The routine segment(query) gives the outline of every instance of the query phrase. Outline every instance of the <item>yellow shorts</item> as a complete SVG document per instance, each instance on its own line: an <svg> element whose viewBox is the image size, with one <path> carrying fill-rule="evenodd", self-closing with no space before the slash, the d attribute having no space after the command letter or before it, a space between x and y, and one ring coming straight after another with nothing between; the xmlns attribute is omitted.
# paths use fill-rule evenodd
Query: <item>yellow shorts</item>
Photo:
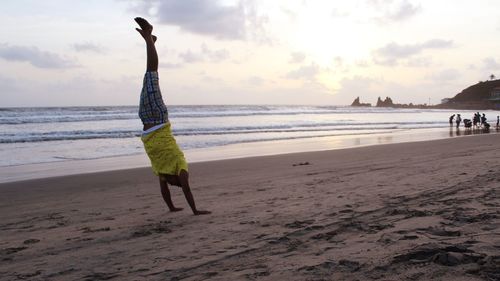
<svg viewBox="0 0 500 281"><path fill-rule="evenodd" d="M181 170L188 171L188 166L183 153L177 144L172 134L170 123L167 123L165 126L141 137L146 152L151 162L153 172L158 176L162 174L173 175L179 175Z"/></svg>

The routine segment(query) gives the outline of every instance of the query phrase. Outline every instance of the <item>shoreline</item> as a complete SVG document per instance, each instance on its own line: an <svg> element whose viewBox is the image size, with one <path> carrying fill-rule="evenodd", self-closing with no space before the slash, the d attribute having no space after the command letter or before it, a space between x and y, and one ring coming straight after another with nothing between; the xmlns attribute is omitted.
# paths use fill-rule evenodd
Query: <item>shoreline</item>
<svg viewBox="0 0 500 281"><path fill-rule="evenodd" d="M254 142L234 144L218 147L184 150L188 163L193 163L222 160L264 156L296 153L345 149L368 146L400 143L428 141L460 137L499 133L494 128L488 133L460 130L458 135L454 127L448 128L414 129L400 129L395 132L368 134L305 138L287 140ZM139 155L120 156L95 159L59 161L13 166L5 166L0 169L0 183L4 183L61 176L121 170L128 169L150 167L148 156L144 153Z"/></svg>
<svg viewBox="0 0 500 281"><path fill-rule="evenodd" d="M170 213L161 198L157 179L148 168L143 168L66 176L0 184L0 235L0 279L73 280L89 279L202 280L317 280L322 279L355 280L489 280L499 276L498 249L500 242L500 222L498 185L500 177L500 135L487 134L471 138L451 138L429 141L366 146L354 148L253 157L194 163L190 165L191 184L198 208L213 211L209 216L192 216L180 188L171 188L173 202L184 211Z"/></svg>

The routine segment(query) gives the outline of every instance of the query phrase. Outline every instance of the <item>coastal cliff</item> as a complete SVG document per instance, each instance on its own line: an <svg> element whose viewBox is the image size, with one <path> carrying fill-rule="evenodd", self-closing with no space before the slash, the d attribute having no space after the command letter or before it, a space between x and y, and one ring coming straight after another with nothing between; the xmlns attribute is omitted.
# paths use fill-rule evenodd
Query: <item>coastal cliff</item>
<svg viewBox="0 0 500 281"><path fill-rule="evenodd" d="M452 98L448 99L441 104L436 106L438 108L447 108L470 109L497 109L500 104L500 96L495 96L495 92L500 93L500 80L491 80L489 81L481 81L473 85L466 88L457 94Z"/></svg>

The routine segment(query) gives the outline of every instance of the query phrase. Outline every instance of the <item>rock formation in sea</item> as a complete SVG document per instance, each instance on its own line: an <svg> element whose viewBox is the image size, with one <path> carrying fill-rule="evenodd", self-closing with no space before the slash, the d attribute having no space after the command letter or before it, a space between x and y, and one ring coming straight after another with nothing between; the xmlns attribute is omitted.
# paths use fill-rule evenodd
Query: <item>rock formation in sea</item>
<svg viewBox="0 0 500 281"><path fill-rule="evenodd" d="M358 107L371 107L371 104L369 103L360 103L360 98L358 97L352 102L351 106Z"/></svg>

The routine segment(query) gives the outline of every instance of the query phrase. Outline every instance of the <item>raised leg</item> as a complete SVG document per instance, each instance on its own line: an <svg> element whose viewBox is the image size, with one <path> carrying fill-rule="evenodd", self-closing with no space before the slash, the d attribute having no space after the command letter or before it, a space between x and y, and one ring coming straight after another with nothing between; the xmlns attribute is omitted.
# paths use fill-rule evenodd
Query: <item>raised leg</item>
<svg viewBox="0 0 500 281"><path fill-rule="evenodd" d="M147 71L158 71L158 57L157 52L155 46L156 36L152 35L153 26L148 22L144 18L138 17L134 19L140 27L136 29L144 39L146 43L147 55Z"/></svg>

